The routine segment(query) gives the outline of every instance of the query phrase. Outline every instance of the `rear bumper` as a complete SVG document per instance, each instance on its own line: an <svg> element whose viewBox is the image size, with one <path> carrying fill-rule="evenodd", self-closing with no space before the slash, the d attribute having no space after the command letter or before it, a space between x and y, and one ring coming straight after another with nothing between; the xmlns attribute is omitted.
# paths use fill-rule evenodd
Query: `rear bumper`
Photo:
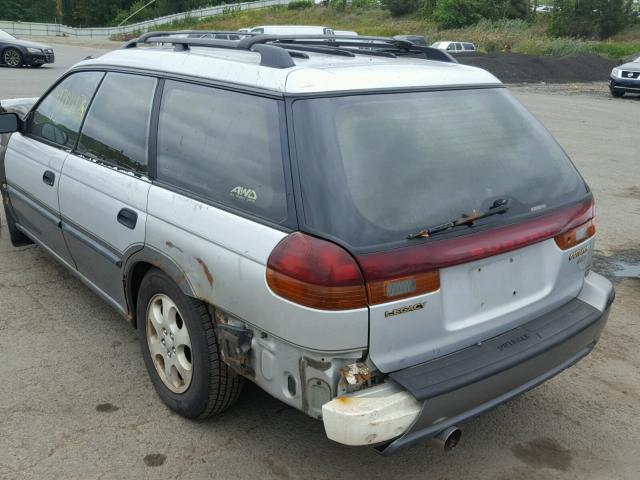
<svg viewBox="0 0 640 480"><path fill-rule="evenodd" d="M390 380L383 385L335 399L323 406L323 419L328 438L350 445L374 445L384 455L390 455L436 435L448 427L461 424L531 389L556 375L589 354L595 345L607 320L614 293L611 283L599 276L595 277L596 288L590 288L586 294L526 324L484 342L432 361L390 374Z"/></svg>

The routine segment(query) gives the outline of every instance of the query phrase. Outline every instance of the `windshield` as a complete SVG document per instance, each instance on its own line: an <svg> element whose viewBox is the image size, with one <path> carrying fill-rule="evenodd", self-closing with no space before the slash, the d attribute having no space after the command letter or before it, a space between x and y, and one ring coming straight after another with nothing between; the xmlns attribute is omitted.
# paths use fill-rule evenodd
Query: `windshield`
<svg viewBox="0 0 640 480"><path fill-rule="evenodd" d="M2 30L0 30L0 40L11 40L16 38L14 37L8 33Z"/></svg>
<svg viewBox="0 0 640 480"><path fill-rule="evenodd" d="M457 218L464 213L487 210L496 199L509 198L512 206L507 214L482 220L489 223L541 211L582 197L587 193L586 186L565 154L544 128L503 88L366 95L297 100L293 106L296 149L300 172L305 223L310 229L338 238L352 246L369 248L399 241L418 230Z"/></svg>

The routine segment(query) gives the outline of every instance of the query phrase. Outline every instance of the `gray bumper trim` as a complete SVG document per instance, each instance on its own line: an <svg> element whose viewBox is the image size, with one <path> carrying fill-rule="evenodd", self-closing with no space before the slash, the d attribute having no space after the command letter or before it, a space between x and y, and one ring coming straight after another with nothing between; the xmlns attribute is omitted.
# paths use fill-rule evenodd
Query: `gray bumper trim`
<svg viewBox="0 0 640 480"><path fill-rule="evenodd" d="M559 342L556 334L553 342L549 342L546 349L536 349L537 355L521 359L519 363L491 375L481 377L473 383L467 384L425 400L420 414L412 426L405 434L386 445L376 447L381 454L388 456L435 436L448 427L464 423L537 386L571 366L590 353L597 341L608 317L610 305L613 299L613 292L605 311L601 312L594 309L597 315L591 316L587 325L582 324L578 331L572 329L566 330L563 340ZM585 319L580 317L572 320L579 324Z"/></svg>

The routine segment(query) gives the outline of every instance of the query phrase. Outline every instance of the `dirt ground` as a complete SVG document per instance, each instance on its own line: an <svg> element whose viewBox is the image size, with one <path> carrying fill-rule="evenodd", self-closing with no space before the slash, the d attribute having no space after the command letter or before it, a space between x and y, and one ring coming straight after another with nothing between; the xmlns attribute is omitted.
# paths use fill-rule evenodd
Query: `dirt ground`
<svg viewBox="0 0 640 480"><path fill-rule="evenodd" d="M544 56L538 57L522 54L497 52L488 54L465 54L457 57L460 63L471 65L488 70L503 82L512 84L527 83L538 83L542 82L550 84L581 82L589 82L606 81L609 77L611 70L623 62L616 60L610 60L594 54L580 54L561 57Z"/></svg>
<svg viewBox="0 0 640 480"><path fill-rule="evenodd" d="M529 480L538 479L637 480L640 476L640 282L635 269L640 265L640 172L638 142L640 106L635 98L612 99L600 92L607 84L589 84L582 93L576 86L513 86L512 91L551 131L571 156L597 198L598 237L595 269L615 280L617 295L608 324L594 352L582 362L543 385L464 426L461 445L447 455L424 444L391 458L384 458L367 448L345 448L326 439L322 424L290 408L256 388L247 388L238 404L223 415L203 422L188 421L169 412L156 396L145 372L135 331L108 306L36 247L12 248L9 242L4 217L0 216L0 338L0 479L121 479L125 478L200 479L409 479L424 480L467 479ZM9 90L22 97L46 89L48 78L27 69L17 72L0 69L0 99ZM65 58L80 60L88 48L65 45Z"/></svg>

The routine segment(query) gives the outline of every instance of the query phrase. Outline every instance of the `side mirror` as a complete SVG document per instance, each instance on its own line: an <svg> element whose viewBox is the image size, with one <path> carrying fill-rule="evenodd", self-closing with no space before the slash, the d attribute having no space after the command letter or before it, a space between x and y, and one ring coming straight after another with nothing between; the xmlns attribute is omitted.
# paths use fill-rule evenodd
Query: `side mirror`
<svg viewBox="0 0 640 480"><path fill-rule="evenodd" d="M21 128L22 122L17 114L13 113L4 113L0 115L0 134L11 133L18 132Z"/></svg>

